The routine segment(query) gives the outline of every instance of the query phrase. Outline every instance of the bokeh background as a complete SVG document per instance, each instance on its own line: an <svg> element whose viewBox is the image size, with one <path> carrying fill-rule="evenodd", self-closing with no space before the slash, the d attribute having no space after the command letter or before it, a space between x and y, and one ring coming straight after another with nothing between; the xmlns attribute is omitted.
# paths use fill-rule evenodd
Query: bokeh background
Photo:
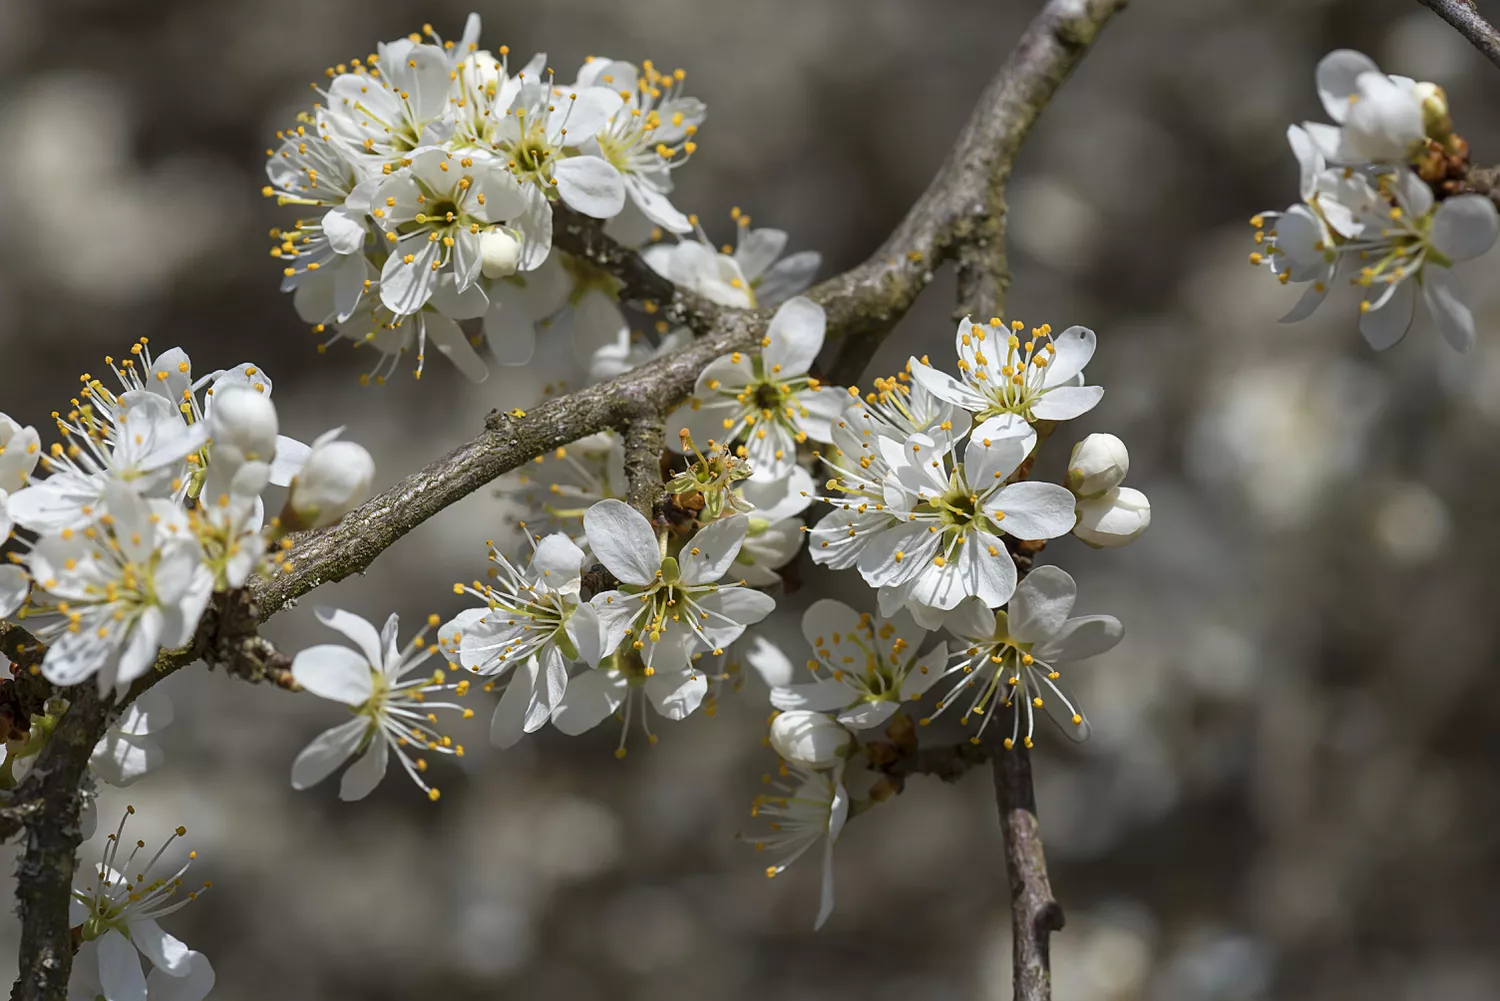
<svg viewBox="0 0 1500 1001"><path fill-rule="evenodd" d="M1129 550L1095 553L1068 539L1045 553L1080 579L1080 611L1114 613L1127 624L1124 644L1071 674L1095 727L1082 749L1044 732L1036 762L1040 815L1067 930L1053 940L1058 1001L1478 1001L1500 997L1500 742L1497 491L1500 487L1500 256L1470 267L1480 344L1461 359L1421 325L1395 350L1376 356L1358 339L1351 300L1333 301L1300 327L1275 323L1295 294L1248 265L1249 216L1295 197L1285 125L1318 115L1311 70L1327 48L1361 47L1389 70L1443 83L1480 163L1500 158L1500 73L1412 0L1136 0L1051 105L1023 153L1011 188L1015 318L1097 329L1103 405L1058 435L1056 449L1095 429L1121 434L1133 453L1129 482L1153 498L1154 527ZM201 371L250 358L274 376L285 431L306 439L336 423L374 451L385 486L476 431L487 409L527 404L536 381L511 370L471 386L441 363L379 389L357 385L366 360L336 348L323 357L278 290L265 232L287 216L261 198L263 150L328 66L429 22L455 38L471 6L485 17L484 45L548 51L564 76L589 53L682 66L711 113L677 200L725 240L733 204L825 255L826 276L872 251L930 179L982 87L1039 4L958 0L428 2L381 0L4 0L0 19L0 406L39 427L87 372L140 336L187 347ZM179 716L164 738L169 764L128 791L105 790L104 820L135 803L134 834L151 841L183 822L213 890L166 925L213 959L221 999L906 999L1009 998L1009 933L998 821L983 771L950 788L928 778L849 827L837 853L838 911L815 936L816 861L767 882L762 858L734 840L773 757L761 742L768 705L757 682L617 762L613 725L572 741L548 729L504 754L486 749L480 709L462 762L434 765L444 799L432 805L394 773L366 802L339 804L332 784L294 795L287 778L296 751L340 714L331 704L190 669L164 683ZM331 640L312 620L311 605L330 601L375 619L456 610L449 584L475 575L502 516L494 498L477 495L401 541L365 577L322 590L268 629L286 647ZM952 280L944 276L900 326L875 366L889 370L912 351L950 357ZM808 584L765 629L792 630L812 588L867 601L856 582L801 569ZM0 917L0 980L13 968L17 925Z"/></svg>

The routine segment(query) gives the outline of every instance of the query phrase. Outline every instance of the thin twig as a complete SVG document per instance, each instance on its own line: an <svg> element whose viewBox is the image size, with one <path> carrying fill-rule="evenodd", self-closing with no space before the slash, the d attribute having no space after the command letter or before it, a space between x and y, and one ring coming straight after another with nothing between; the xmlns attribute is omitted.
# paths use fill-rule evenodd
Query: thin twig
<svg viewBox="0 0 1500 1001"><path fill-rule="evenodd" d="M1011 899L1012 925L1013 984L1015 1001L1046 1001L1051 998L1050 934L1064 928L1064 912L1052 895L1036 808L1029 750L1023 744L1004 749L1002 728L991 726L989 738L992 746L994 786L1004 832Z"/></svg>
<svg viewBox="0 0 1500 1001"><path fill-rule="evenodd" d="M1500 67L1500 32L1480 14L1473 0L1418 0L1456 29L1493 63Z"/></svg>

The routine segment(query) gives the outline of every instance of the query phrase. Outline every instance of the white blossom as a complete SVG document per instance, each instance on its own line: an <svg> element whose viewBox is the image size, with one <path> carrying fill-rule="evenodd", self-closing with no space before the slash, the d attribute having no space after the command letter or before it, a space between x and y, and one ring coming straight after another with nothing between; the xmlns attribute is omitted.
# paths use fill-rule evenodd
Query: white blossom
<svg viewBox="0 0 1500 1001"><path fill-rule="evenodd" d="M1083 370L1094 354L1097 335L1087 328L1074 325L1053 338L1049 323L1033 329L1024 343L1018 334L1025 328L1021 321L1012 321L1009 333L996 317L988 325L976 324L966 317L958 326L956 339L958 379L930 366L926 359L909 361L910 376L937 397L974 414L976 436L990 434L985 424L1015 415L1029 422L1072 419L1094 408L1104 393L1100 387L1083 385Z"/></svg>
<svg viewBox="0 0 1500 1001"><path fill-rule="evenodd" d="M514 745L523 734L537 731L551 718L567 687L569 663L580 662L596 667L602 654L600 621L592 605L579 601L584 554L565 534L555 533L537 542L531 563L523 572L493 548L489 557L495 567L489 584L455 585L455 592L467 593L486 602L483 608L465 610L438 631L447 659L479 675L491 678L505 677L507 685L491 719L490 740L501 748Z"/></svg>
<svg viewBox="0 0 1500 1001"><path fill-rule="evenodd" d="M697 148L692 139L707 114L703 103L682 93L683 69L663 74L647 59L638 70L632 63L591 56L578 73L577 87L608 86L619 94L624 102L586 147L618 171L630 201L649 221L674 233L688 232L693 227L689 219L672 205L668 196L672 189L671 172L686 162Z"/></svg>
<svg viewBox="0 0 1500 1001"><path fill-rule="evenodd" d="M847 390L826 385L807 374L823 344L826 320L822 307L801 296L784 303L775 314L757 352L735 352L715 359L699 374L693 397L668 417L668 445L676 443L683 428L699 441L732 443L742 440L754 480L783 480L796 464L797 446L805 441L830 442L830 423L850 402Z"/></svg>
<svg viewBox="0 0 1500 1001"><path fill-rule="evenodd" d="M351 640L356 649L337 644L318 645L298 652L290 669L296 682L314 695L344 704L352 710L354 718L319 735L295 758L290 779L294 789L303 790L319 783L356 754L359 760L343 774L339 798L348 801L365 798L382 780L392 751L414 783L435 801L440 793L423 778L428 764L420 752L463 755L463 748L436 729L436 710L454 710L467 717L473 712L451 702L433 702L430 696L451 691L464 695L468 683L447 684L442 671L409 678L438 648L425 642L425 628L403 648L398 646L399 618L393 613L379 632L366 620L343 610L318 608L318 620ZM436 616L431 616L428 627L437 625Z"/></svg>
<svg viewBox="0 0 1500 1001"><path fill-rule="evenodd" d="M1135 489L1126 487L1115 487L1096 497L1079 499L1076 506L1077 522L1073 531L1078 538L1095 548L1124 546L1145 532L1151 522L1151 507L1146 495Z"/></svg>
<svg viewBox="0 0 1500 1001"><path fill-rule="evenodd" d="M522 527L543 534L565 532L578 546L588 547L583 515L599 500L624 498L627 489L623 445L617 432L605 431L577 441L534 459L501 479L495 495L513 509L519 509Z"/></svg>
<svg viewBox="0 0 1500 1001"><path fill-rule="evenodd" d="M1360 330L1372 347L1382 351L1400 341L1412 324L1418 290L1441 333L1454 349L1466 352L1476 338L1473 316L1461 299L1451 268L1457 262L1476 258L1491 249L1500 230L1500 216L1487 197L1461 194L1436 203L1431 188L1414 173L1405 169L1370 180L1358 173L1322 171L1338 175L1336 180L1319 185L1310 202L1294 205L1283 213L1263 213L1253 219L1266 252L1252 252L1251 263L1267 265L1283 282L1310 283L1297 304L1281 321L1294 322L1307 317L1319 306L1342 271L1362 290Z"/></svg>
<svg viewBox="0 0 1500 1001"><path fill-rule="evenodd" d="M951 436L938 441L917 433L904 442L854 429L870 422L865 410L853 406L842 418L839 473L858 465L861 475L836 476L828 482L835 495L824 499L840 508L823 518L810 534L813 560L837 568L857 566L867 583L881 589L881 608L888 613L905 604L916 614L922 608L947 611L969 596L977 596L992 608L1007 602L1016 585L1016 573L1002 537L1008 534L1024 540L1051 539L1067 533L1074 525L1073 495L1060 485L1024 480L1007 482L1035 446L1036 435L1018 416L991 420L971 433L961 462L955 458Z"/></svg>
<svg viewBox="0 0 1500 1001"><path fill-rule="evenodd" d="M778 305L808 288L821 264L821 255L809 250L782 257L789 238L786 232L771 228L750 229L751 218L736 208L730 213L736 224L736 245L716 248L691 216L696 237L654 244L642 252L645 260L655 270L680 288L719 304L739 308L754 308Z"/></svg>
<svg viewBox="0 0 1500 1001"><path fill-rule="evenodd" d="M765 867L767 876L773 878L785 870L817 843L823 842L821 901L813 929L822 928L834 907L833 850L849 816L849 796L843 784L843 770L839 768L813 771L789 766L787 777L774 782L775 793L759 795L752 806L752 816L768 818L771 830L754 842L757 851L767 850L782 853L780 862Z"/></svg>
<svg viewBox="0 0 1500 1001"><path fill-rule="evenodd" d="M203 564L203 553L184 512L170 501L142 498L121 482L111 481L105 487L104 504L109 513L83 529L63 528L55 535L42 536L22 559L35 585L24 615L37 637L49 645L41 669L53 684L71 685L96 676L101 694L112 688L122 690L151 667L160 649L183 646L191 639L214 586L214 574ZM14 587L15 581L7 576L4 584Z"/></svg>
<svg viewBox="0 0 1500 1001"><path fill-rule="evenodd" d="M694 651L705 650L719 654L751 624L761 621L775 606L772 598L734 583L718 583L734 562L746 533L748 519L743 514L724 518L701 529L686 543L678 557L664 556L651 524L637 511L618 500L602 500L588 509L584 520L591 551L621 584L620 589L602 592L591 599L604 628L604 652L610 652L627 637L648 671L679 671L689 667Z"/></svg>
<svg viewBox="0 0 1500 1001"><path fill-rule="evenodd" d="M784 710L802 709L836 713L839 724L858 731L884 725L905 701L917 701L944 672L949 654L944 642L922 654L920 649L927 634L905 610L879 621L836 600L822 599L810 606L802 618L802 631L817 658L808 664L814 678L812 682L773 687L770 697L771 705Z"/></svg>
<svg viewBox="0 0 1500 1001"><path fill-rule="evenodd" d="M825 713L802 710L790 710L778 714L771 724L769 739L772 747L788 764L810 769L826 769L841 766L854 744L853 734L833 718Z"/></svg>
<svg viewBox="0 0 1500 1001"><path fill-rule="evenodd" d="M189 861L169 874L152 876L152 872L176 838L187 834L181 826L145 864L135 861L146 842L137 840L126 857L120 858L125 820L136 811L128 807L116 831L109 835L101 862L92 867L83 888L73 888L69 919L81 938L69 984L69 999L101 996L116 1001L168 998L174 1001L200 1001L214 985L214 973L207 959L161 928L157 922L195 900L202 891L184 891L182 881L197 853L190 853ZM149 979L142 971L140 956L144 956L153 966Z"/></svg>
<svg viewBox="0 0 1500 1001"><path fill-rule="evenodd" d="M1033 570L1020 584L1006 610L995 611L974 600L963 603L947 620L946 627L969 646L957 652L947 675L959 678L938 703L931 718L937 717L971 690L978 689L963 711L961 722L967 724L971 715L981 716L980 735L998 714L996 704L1013 710L1010 736L1003 740L1007 750L1018 741L1032 747L1036 710L1044 710L1070 739L1085 740L1090 732L1087 719L1061 686L1061 666L1106 652L1119 643L1123 627L1113 616L1097 615L1069 618L1077 596L1074 580L1059 568L1044 565Z"/></svg>
<svg viewBox="0 0 1500 1001"><path fill-rule="evenodd" d="M14 492L26 486L40 458L40 438L37 431L31 426L22 426L5 414L0 413L0 490Z"/></svg>

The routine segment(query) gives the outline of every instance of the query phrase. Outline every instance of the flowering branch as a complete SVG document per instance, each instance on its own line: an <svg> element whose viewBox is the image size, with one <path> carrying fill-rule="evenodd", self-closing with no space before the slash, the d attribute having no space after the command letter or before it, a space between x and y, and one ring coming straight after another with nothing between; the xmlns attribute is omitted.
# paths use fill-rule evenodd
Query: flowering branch
<svg viewBox="0 0 1500 1001"><path fill-rule="evenodd" d="M118 700L100 699L91 682L61 691L71 702L32 769L0 815L0 831L25 825L30 837L18 887L23 921L21 971L13 998L61 1000L65 995L72 956L67 907L79 836L80 789L90 755L114 715L167 674L200 658L244 678L292 686L287 658L256 634L256 625L319 585L363 572L391 544L456 501L534 458L606 428L624 432L632 501L640 510L653 511L661 491L659 463L666 414L688 394L708 362L724 354L755 347L766 334L771 312L725 308L671 286L644 259L605 236L599 224L560 207L554 213L554 245L616 278L621 298L635 300L699 335L689 347L606 382L541 404L530 411L491 412L481 433L351 512L333 527L296 534L279 558L279 573L218 596L187 647L162 652L155 665ZM1003 188L1016 152L1041 110L1125 0L1049 0L984 94L942 170L883 245L868 261L813 288L807 296L826 312L828 335L842 339L833 369L835 382L849 382L946 261L958 261L964 300L1000 311L1008 279L1003 242ZM15 632L22 674L5 692L25 722L29 711L59 690L28 680L42 646ZM914 770L948 775L947 767L920 756ZM980 758L977 748L957 755L964 768Z"/></svg>
<svg viewBox="0 0 1500 1001"><path fill-rule="evenodd" d="M1500 32L1480 14L1473 0L1419 0L1423 4L1456 29L1493 63L1500 67Z"/></svg>

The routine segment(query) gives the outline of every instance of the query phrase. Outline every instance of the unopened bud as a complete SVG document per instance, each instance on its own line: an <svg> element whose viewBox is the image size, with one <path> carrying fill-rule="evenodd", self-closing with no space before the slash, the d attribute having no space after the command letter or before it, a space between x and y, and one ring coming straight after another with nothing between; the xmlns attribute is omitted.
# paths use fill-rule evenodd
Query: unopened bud
<svg viewBox="0 0 1500 1001"><path fill-rule="evenodd" d="M482 273L486 278L499 279L516 273L520 262L522 246L521 241L512 231L498 226L485 231L480 238L480 250Z"/></svg>
<svg viewBox="0 0 1500 1001"><path fill-rule="evenodd" d="M1077 522L1072 533L1091 547L1123 547L1142 534L1150 525L1151 515L1150 502L1144 494L1132 488L1116 487L1095 498L1080 499L1076 506Z"/></svg>
<svg viewBox="0 0 1500 1001"><path fill-rule="evenodd" d="M1074 446L1069 463L1067 487L1080 497L1096 497L1120 485L1129 470L1129 455L1125 445L1118 437L1105 433L1096 433L1088 436Z"/></svg>
<svg viewBox="0 0 1500 1001"><path fill-rule="evenodd" d="M852 734L831 717L823 713L804 710L793 710L778 715L771 725L770 740L773 748L787 762L814 769L825 769L835 767L844 759L853 740Z"/></svg>
<svg viewBox="0 0 1500 1001"><path fill-rule="evenodd" d="M232 450L234 458L242 462L253 460L269 461L274 455L279 427L276 409L270 398L263 393L244 385L227 385L214 393L208 415L209 433L214 446L213 458L217 461L221 450Z"/></svg>
<svg viewBox="0 0 1500 1001"><path fill-rule="evenodd" d="M368 496L374 473L374 462L369 452L359 444L333 439L334 432L315 441L303 468L292 481L282 520L290 530L322 527L336 522L358 505Z"/></svg>
<svg viewBox="0 0 1500 1001"><path fill-rule="evenodd" d="M1445 139L1451 134L1453 127L1446 94L1441 86L1430 82L1418 82L1414 88L1414 94L1421 107L1425 132L1428 137L1441 141Z"/></svg>

